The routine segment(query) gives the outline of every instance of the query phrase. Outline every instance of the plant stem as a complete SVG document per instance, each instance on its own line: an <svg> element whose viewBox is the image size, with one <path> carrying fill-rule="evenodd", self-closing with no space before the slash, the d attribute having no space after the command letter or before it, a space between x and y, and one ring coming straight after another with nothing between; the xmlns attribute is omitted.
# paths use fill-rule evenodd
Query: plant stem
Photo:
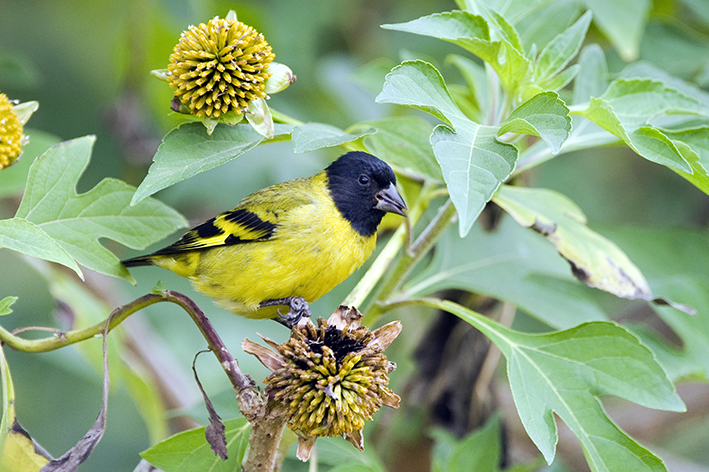
<svg viewBox="0 0 709 472"><path fill-rule="evenodd" d="M457 211L449 198L446 203L439 208L439 212L408 250L404 252L390 275L374 296L375 302L369 307L365 307L366 314L361 323L370 327L384 311L384 305L418 261L428 252L442 233L451 223Z"/></svg>
<svg viewBox="0 0 709 472"><path fill-rule="evenodd" d="M105 326L105 320L85 328L56 334L50 337L33 340L24 339L19 337L0 326L0 342L16 350L35 353L52 351L100 335ZM166 300L164 295L154 294L147 294L123 306L114 309L110 316L111 320L107 328L107 332L111 331L130 315L150 305Z"/></svg>

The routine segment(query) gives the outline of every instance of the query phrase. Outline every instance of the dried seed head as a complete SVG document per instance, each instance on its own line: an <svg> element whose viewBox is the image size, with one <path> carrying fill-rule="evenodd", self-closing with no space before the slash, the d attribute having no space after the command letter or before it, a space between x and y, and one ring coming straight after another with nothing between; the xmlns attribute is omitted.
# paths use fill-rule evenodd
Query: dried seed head
<svg viewBox="0 0 709 472"><path fill-rule="evenodd" d="M342 435L359 449L363 449L361 432L367 420L384 405L397 408L400 398L388 388L388 374L396 368L395 364L388 361L383 351L400 332L401 324L397 321L371 332L368 328L359 325L360 313L355 309L341 307L326 322L319 318L317 327L309 319L292 329L290 339L280 345L266 340L277 352L269 351L247 340L242 345L244 350L257 356L273 373L265 379L267 397L285 404L289 418L289 427L300 436L298 457L306 460L316 437Z"/></svg>
<svg viewBox="0 0 709 472"><path fill-rule="evenodd" d="M14 109L13 105L8 99L6 95L0 93L0 169L7 167L16 161L21 152L21 147L25 140L23 136L23 125Z"/></svg>
<svg viewBox="0 0 709 472"><path fill-rule="evenodd" d="M234 19L222 19L216 16L206 24L191 27L183 33L170 58L167 76L170 85L176 89L175 95L195 116L216 118L230 111L240 114L247 107L249 102L258 98L267 98L264 81L272 74L267 69L275 56L263 36L253 28Z"/></svg>

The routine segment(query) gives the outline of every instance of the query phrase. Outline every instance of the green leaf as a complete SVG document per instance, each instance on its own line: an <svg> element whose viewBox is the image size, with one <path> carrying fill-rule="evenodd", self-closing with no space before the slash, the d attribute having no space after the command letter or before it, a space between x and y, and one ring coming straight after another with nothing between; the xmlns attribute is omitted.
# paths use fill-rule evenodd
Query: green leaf
<svg viewBox="0 0 709 472"><path fill-rule="evenodd" d="M310 152L325 147L332 147L337 146L354 141L364 136L371 135L377 131L371 128L362 131L356 134L350 134L334 126L321 123L306 123L298 126L293 129L292 137L294 152L299 153Z"/></svg>
<svg viewBox="0 0 709 472"><path fill-rule="evenodd" d="M658 356L659 361L668 371L673 379L697 379L705 382L709 377L709 357L706 352L709 341L709 276L706 269L709 265L709 235L704 229L670 228L613 227L603 229L603 233L612 238L635 261L647 278L656 294L666 298L681 300L697 309L698 316L690 316L669 307L653 306L653 309L681 340L681 343L668 343L665 335L651 334L646 326L641 333L644 340Z"/></svg>
<svg viewBox="0 0 709 472"><path fill-rule="evenodd" d="M614 81L600 98L592 98L588 107L577 112L620 138L637 153L649 160L686 173L692 173L692 168L675 144L660 130L649 125L652 120L665 115L684 115L709 116L709 108L695 99L665 85L661 82L647 79L619 79Z"/></svg>
<svg viewBox="0 0 709 472"><path fill-rule="evenodd" d="M131 248L141 249L170 234L178 228L187 226L184 218L172 209L152 198L135 206L130 206L130 200L136 190L123 182L113 179L104 179L88 192L78 195L76 191L76 184L89 162L95 137L87 136L60 144L52 148L34 162L29 173L27 187L16 216L35 224L54 240L81 265L104 274L125 278L132 281L132 277L118 259L99 242L99 238L109 238Z"/></svg>
<svg viewBox="0 0 709 472"><path fill-rule="evenodd" d="M601 47L596 44L590 44L583 48L578 60L579 70L574 82L573 97L572 104L588 103L591 97L600 97L608 87L608 70L605 55Z"/></svg>
<svg viewBox="0 0 709 472"><path fill-rule="evenodd" d="M412 107L426 112L436 117L447 124L453 126L452 120L465 119L464 115L454 102L446 87L444 79L434 66L424 61L417 60L415 61L406 61L394 68L386 77L382 92L374 99L378 103L392 103Z"/></svg>
<svg viewBox="0 0 709 472"><path fill-rule="evenodd" d="M571 132L571 118L569 114L569 110L555 92L544 92L536 95L515 109L500 127L498 137L507 132L540 136L549 146L554 154L558 153Z"/></svg>
<svg viewBox="0 0 709 472"><path fill-rule="evenodd" d="M553 191L544 189L502 186L493 200L513 217L519 224L535 230L548 239L571 265L574 275L587 285L612 293L617 296L630 299L654 300L652 292L643 274L615 244L587 227L585 215L573 202L563 195Z"/></svg>
<svg viewBox="0 0 709 472"><path fill-rule="evenodd" d="M642 39L649 12L653 3L649 0L624 0L620 2L612 0L584 0L589 9L593 12L594 22L607 37L624 60L629 62L638 59L639 46Z"/></svg>
<svg viewBox="0 0 709 472"><path fill-rule="evenodd" d="M611 83L609 87L600 98L611 106L615 114L626 130L632 131L650 123L654 119L664 115L691 115L709 117L709 108L694 98L666 85L659 81L648 79L617 79Z"/></svg>
<svg viewBox="0 0 709 472"><path fill-rule="evenodd" d="M360 128L374 128L377 132L367 136L364 142L368 150L395 167L398 171L411 176L435 180L442 180L441 169L437 162L430 144L429 138L432 132L432 126L425 120L420 117L410 116L404 116L360 123L354 127L355 131Z"/></svg>
<svg viewBox="0 0 709 472"><path fill-rule="evenodd" d="M507 179L513 169L518 156L517 149L512 145L501 143L497 140L498 127L482 126L466 119L456 122L456 131L445 125L438 125L430 138L436 157L440 164L448 190L459 216L459 233L462 238L469 232L473 224L486 204L503 181Z"/></svg>
<svg viewBox="0 0 709 472"><path fill-rule="evenodd" d="M677 131L663 130L664 135L671 139L674 144L692 169L692 173L677 171L682 176L704 192L709 194L709 126L701 127Z"/></svg>
<svg viewBox="0 0 709 472"><path fill-rule="evenodd" d="M58 263L70 268L83 280L83 275L75 260L71 256L62 246L61 244L51 237L40 227L22 218L11 218L13 219L0 220L0 246L34 257Z"/></svg>
<svg viewBox="0 0 709 472"><path fill-rule="evenodd" d="M495 232L486 232L477 224L465 238L460 238L454 228L448 229L440 238L432 259L426 268L406 283L401 293L393 295L393 299L408 299L431 295L442 290L455 289L479 293L511 303L552 327L564 329L589 321L608 320L607 316L594 296L593 290L578 282L569 271L568 266L547 241L517 224L505 215Z"/></svg>
<svg viewBox="0 0 709 472"><path fill-rule="evenodd" d="M18 299L18 297L12 296L8 296L0 300L0 316L5 316L13 312L11 307Z"/></svg>
<svg viewBox="0 0 709 472"><path fill-rule="evenodd" d="M140 184L131 202L134 205L149 196L165 188L230 161L261 143L265 139L249 125L221 125L216 127L210 137L201 123L184 123L167 133L154 157L153 162L144 181ZM275 125L275 135L289 134L293 128L286 125Z"/></svg>
<svg viewBox="0 0 709 472"><path fill-rule="evenodd" d="M502 435L500 414L496 414L488 420L484 426L459 439L445 429L434 429L432 436L436 442L433 453L433 470L449 472L465 472L469 471L484 472L498 472L501 460L502 448L501 434Z"/></svg>
<svg viewBox="0 0 709 472"><path fill-rule="evenodd" d="M614 395L650 408L685 412L685 406L651 351L626 329L610 322L592 322L564 331L547 334L529 334L511 330L486 317L448 301L424 301L426 303L454 314L482 331L505 355L507 362L507 375L518 412L526 430L549 464L553 461L558 437L554 413L567 425L580 441L591 469L598 472L631 471L666 471L661 460L624 433L607 416L598 398L601 395Z"/></svg>
<svg viewBox="0 0 709 472"><path fill-rule="evenodd" d="M141 453L142 457L156 467L165 472L219 471L228 472L238 470L243 459L248 445L249 431L249 423L242 418L224 422L228 456L228 460L224 461L213 453L205 437L205 427L195 429L179 433L161 442Z"/></svg>
<svg viewBox="0 0 709 472"><path fill-rule="evenodd" d="M532 65L519 47L519 40L511 26L498 15L493 18L499 21L504 21L500 32L502 37L508 37L499 41L491 41L488 23L481 17L468 12L458 10L449 12L439 13L419 18L406 23L381 25L386 29L408 32L421 35L433 37L451 42L471 52L490 64L497 73L508 92L512 92L518 84L523 83L531 73Z"/></svg>
<svg viewBox="0 0 709 472"><path fill-rule="evenodd" d="M461 236L467 234L475 220L500 184L510 175L517 158L517 150L514 146L497 141L497 127L479 125L468 119L454 103L439 72L431 65L422 61L406 61L392 70L387 77L383 90L377 98L379 103L397 103L426 111L443 120L447 125L438 125L431 136L434 153L440 165L449 193L459 215L459 229Z"/></svg>
<svg viewBox="0 0 709 472"><path fill-rule="evenodd" d="M562 33L556 36L552 41L548 43L540 53L536 61L534 74L536 78L535 82L539 85L544 88L549 81L563 71L566 66L576 55L580 49L591 21L592 14L586 11L575 23Z"/></svg>

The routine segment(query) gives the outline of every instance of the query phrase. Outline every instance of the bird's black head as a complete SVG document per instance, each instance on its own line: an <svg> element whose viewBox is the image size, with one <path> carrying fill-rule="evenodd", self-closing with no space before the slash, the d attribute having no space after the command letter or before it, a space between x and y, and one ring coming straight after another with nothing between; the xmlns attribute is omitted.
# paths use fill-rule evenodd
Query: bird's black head
<svg viewBox="0 0 709 472"><path fill-rule="evenodd" d="M337 208L343 217L347 219L355 230L364 236L368 237L373 235L386 212L396 213L405 216L406 206L395 188L396 180L395 174L387 164L374 156L364 152L349 152L339 158L327 167L325 171L328 178L328 187Z"/></svg>

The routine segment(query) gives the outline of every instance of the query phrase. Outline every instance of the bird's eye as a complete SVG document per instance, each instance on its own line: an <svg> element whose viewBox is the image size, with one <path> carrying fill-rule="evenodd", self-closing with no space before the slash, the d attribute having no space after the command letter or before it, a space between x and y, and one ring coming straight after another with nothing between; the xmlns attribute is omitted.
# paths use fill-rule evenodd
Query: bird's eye
<svg viewBox="0 0 709 472"><path fill-rule="evenodd" d="M364 174L360 174L360 175L358 178L358 183L363 186L368 186L370 182L370 180L368 176Z"/></svg>

